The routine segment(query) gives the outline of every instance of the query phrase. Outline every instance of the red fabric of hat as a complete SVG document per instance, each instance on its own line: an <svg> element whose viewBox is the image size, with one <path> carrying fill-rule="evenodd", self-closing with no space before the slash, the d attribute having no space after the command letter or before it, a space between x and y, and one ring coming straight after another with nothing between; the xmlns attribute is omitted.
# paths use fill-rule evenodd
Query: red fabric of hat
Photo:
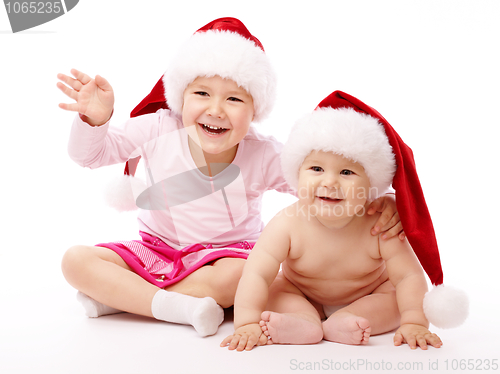
<svg viewBox="0 0 500 374"><path fill-rule="evenodd" d="M134 108L130 114L131 119L132 118L143 115L153 113L160 109L169 109L165 98L164 91L163 76L162 76L148 95ZM134 176L140 159L140 155L139 157L134 158L127 161L125 167L124 174Z"/></svg>
<svg viewBox="0 0 500 374"><path fill-rule="evenodd" d="M431 281L436 286L443 283L443 275L435 233L419 180L412 151L403 141L394 129L383 116L374 109L352 96L340 91L335 91L319 104L318 108L330 107L334 109L341 108L352 108L358 112L367 114L379 120L384 127L387 136L396 158L397 168L393 183L393 187L396 192L396 201L399 215L406 235L416 255Z"/></svg>
<svg viewBox="0 0 500 374"><path fill-rule="evenodd" d="M260 41L254 36L249 31L241 21L235 18L229 17L225 17L214 20L201 28L196 32L202 32L210 30L218 30L228 32L233 32L237 33L243 37L252 41L264 52L264 48Z"/></svg>
<svg viewBox="0 0 500 374"><path fill-rule="evenodd" d="M130 114L131 118L146 114L153 113L160 109L169 109L166 101L164 91L163 76L162 76L148 95L134 108Z"/></svg>
<svg viewBox="0 0 500 374"><path fill-rule="evenodd" d="M131 118L146 114L153 113L160 109L169 109L165 97L165 89L163 81L164 76L162 76L151 91L133 110L130 115ZM194 33L203 32L210 30L217 30L237 33L245 38L254 42L264 52L264 47L256 37L252 35L242 22L235 18L229 17L217 19L200 28Z"/></svg>

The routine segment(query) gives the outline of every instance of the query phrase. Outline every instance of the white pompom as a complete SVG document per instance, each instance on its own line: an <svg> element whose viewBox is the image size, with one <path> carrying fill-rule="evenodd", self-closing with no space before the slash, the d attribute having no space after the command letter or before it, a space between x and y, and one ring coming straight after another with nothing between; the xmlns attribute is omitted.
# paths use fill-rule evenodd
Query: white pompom
<svg viewBox="0 0 500 374"><path fill-rule="evenodd" d="M122 175L113 178L106 187L104 194L104 198L107 204L118 211L131 211L137 209L136 201L134 196L137 196L146 189L146 184L140 179L126 175Z"/></svg>
<svg viewBox="0 0 500 374"><path fill-rule="evenodd" d="M442 285L438 285L428 292L426 294L423 301L423 307L426 317L430 323L439 328L453 328L462 324L468 316L469 310L469 302L467 294L463 291L452 287Z"/></svg>

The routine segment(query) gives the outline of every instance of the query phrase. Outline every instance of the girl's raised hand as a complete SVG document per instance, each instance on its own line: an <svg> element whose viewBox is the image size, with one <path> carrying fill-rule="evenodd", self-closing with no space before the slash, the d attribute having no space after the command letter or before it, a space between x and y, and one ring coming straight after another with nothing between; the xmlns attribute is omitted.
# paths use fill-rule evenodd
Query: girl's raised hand
<svg viewBox="0 0 500 374"><path fill-rule="evenodd" d="M59 80L65 83L58 82L57 86L64 94L77 102L70 104L60 103L59 107L65 110L77 112L84 116L83 120L93 126L99 126L105 124L109 119L113 111L114 101L114 94L111 86L106 79L98 75L93 80L90 76L75 69L70 70L74 78L68 76L64 74L57 74Z"/></svg>

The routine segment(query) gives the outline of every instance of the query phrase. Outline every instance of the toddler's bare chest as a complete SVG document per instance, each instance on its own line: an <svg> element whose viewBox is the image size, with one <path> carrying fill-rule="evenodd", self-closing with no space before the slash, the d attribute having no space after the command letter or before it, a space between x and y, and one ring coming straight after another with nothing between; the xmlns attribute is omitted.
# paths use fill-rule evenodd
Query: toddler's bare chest
<svg viewBox="0 0 500 374"><path fill-rule="evenodd" d="M359 279L369 275L381 267L383 261L380 257L378 247L378 238L373 236L368 233L367 235L354 235L347 237L318 234L309 238L307 242L303 242L299 239L291 242L291 255L287 262L288 266L296 274L306 278L349 280L350 279Z"/></svg>

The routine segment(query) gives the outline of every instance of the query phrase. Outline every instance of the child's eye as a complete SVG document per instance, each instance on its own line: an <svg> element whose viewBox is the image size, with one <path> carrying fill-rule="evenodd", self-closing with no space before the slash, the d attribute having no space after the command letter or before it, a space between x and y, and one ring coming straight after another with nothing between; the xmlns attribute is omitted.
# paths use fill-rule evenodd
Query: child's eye
<svg viewBox="0 0 500 374"><path fill-rule="evenodd" d="M195 92L194 93L194 94L202 96L208 96L208 93L203 91L197 91Z"/></svg>
<svg viewBox="0 0 500 374"><path fill-rule="evenodd" d="M229 97L228 99L229 101L240 102L244 102L240 99L235 97Z"/></svg>
<svg viewBox="0 0 500 374"><path fill-rule="evenodd" d="M316 172L322 172L323 170L324 169L318 166L312 166L310 169Z"/></svg>
<svg viewBox="0 0 500 374"><path fill-rule="evenodd" d="M343 175L351 175L355 173L350 170L346 169L345 169L343 170L342 170L340 174Z"/></svg>

